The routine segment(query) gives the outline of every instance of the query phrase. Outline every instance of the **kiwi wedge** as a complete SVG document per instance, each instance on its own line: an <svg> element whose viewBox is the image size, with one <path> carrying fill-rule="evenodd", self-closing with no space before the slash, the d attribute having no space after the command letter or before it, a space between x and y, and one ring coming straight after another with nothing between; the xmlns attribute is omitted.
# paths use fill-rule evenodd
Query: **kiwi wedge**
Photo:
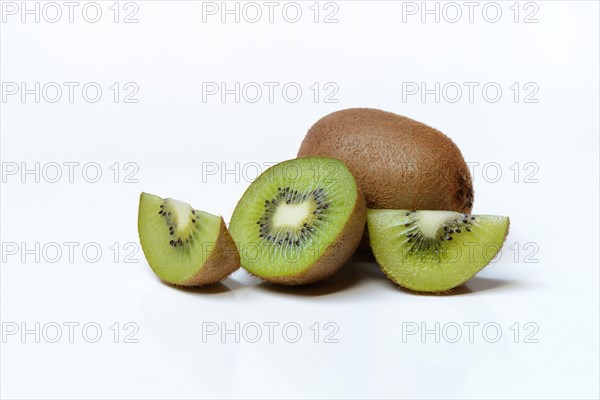
<svg viewBox="0 0 600 400"><path fill-rule="evenodd" d="M270 282L288 285L308 284L326 278L342 266L356 249L362 237L366 220L366 207L364 198L353 176L342 161L318 156L282 162L264 171L248 188L235 208L230 225L231 234L240 252L242 266L252 274Z"/></svg>
<svg viewBox="0 0 600 400"><path fill-rule="evenodd" d="M462 284L471 278L491 261L502 247L509 230L509 217L486 215L471 215L450 211L420 211L369 209L366 214L371 248L380 267L391 280L404 287L415 291L430 292L443 292Z"/></svg>
<svg viewBox="0 0 600 400"><path fill-rule="evenodd" d="M139 200L138 231L142 249L151 268L160 279L171 284L185 286L200 286L215 283L225 278L240 266L239 254L222 218L205 212L193 209L188 203L168 198L164 199L158 196L142 192Z"/></svg>

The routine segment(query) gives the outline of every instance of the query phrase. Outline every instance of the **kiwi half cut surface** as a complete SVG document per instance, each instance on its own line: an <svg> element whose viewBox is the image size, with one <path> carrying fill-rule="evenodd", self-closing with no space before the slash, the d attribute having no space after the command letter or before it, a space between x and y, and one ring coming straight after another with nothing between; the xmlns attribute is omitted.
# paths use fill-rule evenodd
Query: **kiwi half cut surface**
<svg viewBox="0 0 600 400"><path fill-rule="evenodd" d="M378 263L385 274L396 283L411 290L427 292L443 292L460 285L471 278L494 258L504 243L509 227L509 217L485 215L471 215L450 211L420 211L369 209L367 213L368 229L371 247Z"/></svg>
<svg viewBox="0 0 600 400"><path fill-rule="evenodd" d="M185 286L201 286L217 282L226 277L238 268L240 264L238 251L221 217L193 209L188 203L168 198L164 199L158 196L142 192L140 196L138 219L138 231L142 248L150 266L159 278L168 283Z"/></svg>
<svg viewBox="0 0 600 400"><path fill-rule="evenodd" d="M282 162L263 172L246 191L236 207L231 220L230 230L240 252L242 266L251 273L270 282L289 285L297 285L315 282L330 275L343 265L352 254L360 242L366 222L366 207L364 198L353 176L342 161L319 157L309 157Z"/></svg>

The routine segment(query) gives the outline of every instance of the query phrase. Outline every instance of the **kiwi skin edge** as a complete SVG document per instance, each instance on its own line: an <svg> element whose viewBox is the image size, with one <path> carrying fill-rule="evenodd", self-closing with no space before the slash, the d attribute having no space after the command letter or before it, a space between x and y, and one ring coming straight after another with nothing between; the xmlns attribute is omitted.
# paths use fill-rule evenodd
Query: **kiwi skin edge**
<svg viewBox="0 0 600 400"><path fill-rule="evenodd" d="M284 285L304 285L313 283L319 281L328 277L342 267L355 251L361 241L366 224L366 202L363 194L357 184L357 198L352 212L344 228L335 240L317 262L299 274L290 276L282 276L260 277L269 282Z"/></svg>
<svg viewBox="0 0 600 400"><path fill-rule="evenodd" d="M182 282L177 283L165 282L173 286L196 287L213 284L218 282L225 278L238 269L240 265L240 257L236 245L227 229L222 217L221 216L220 230L218 236L211 254L206 261L203 266L196 274Z"/></svg>

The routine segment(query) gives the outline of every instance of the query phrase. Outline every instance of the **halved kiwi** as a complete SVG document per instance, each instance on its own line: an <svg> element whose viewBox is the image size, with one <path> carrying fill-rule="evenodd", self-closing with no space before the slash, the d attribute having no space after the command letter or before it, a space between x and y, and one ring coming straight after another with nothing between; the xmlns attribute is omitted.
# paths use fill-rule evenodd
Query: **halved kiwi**
<svg viewBox="0 0 600 400"><path fill-rule="evenodd" d="M140 196L138 219L138 231L142 248L150 266L159 278L168 283L185 286L200 286L218 282L236 270L240 264L238 251L221 217L193 209L188 203L168 198L164 198L143 192Z"/></svg>
<svg viewBox="0 0 600 400"><path fill-rule="evenodd" d="M365 227L366 209L364 198L353 176L342 161L318 156L282 162L268 169L256 179L243 195L232 216L230 230L240 252L242 266L251 273L265 280L279 284L296 285L311 283L329 276L344 264L359 244Z"/></svg>
<svg viewBox="0 0 600 400"><path fill-rule="evenodd" d="M369 209L367 213L368 228L371 247L378 263L385 274L396 283L411 290L427 292L443 292L460 285L471 278L494 258L504 243L509 227L509 217L485 215L471 215L450 211L421 211Z"/></svg>

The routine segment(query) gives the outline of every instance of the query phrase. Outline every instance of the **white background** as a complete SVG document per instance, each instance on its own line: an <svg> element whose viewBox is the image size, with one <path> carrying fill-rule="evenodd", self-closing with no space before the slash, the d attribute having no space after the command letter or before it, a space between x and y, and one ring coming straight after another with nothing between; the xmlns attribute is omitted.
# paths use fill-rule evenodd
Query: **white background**
<svg viewBox="0 0 600 400"><path fill-rule="evenodd" d="M318 23L310 2L301 3L302 17L296 24L285 21L279 4L271 24L262 1L263 18L257 22L205 14L200 1L137 1L133 7L120 4L119 22L113 22L112 2L99 2L103 15L97 24L83 19L81 1L70 24L66 5L57 23L6 11L2 1L1 52L1 159L4 172L1 193L1 312L2 328L0 389L2 398L572 398L599 398L598 193L599 6L595 1L540 1L520 5L516 23L513 2L499 2L501 19L493 24L494 10L479 2L470 23L467 5L457 3L463 18L452 24L456 11L439 2L440 21L430 14L421 22L422 3L339 1L332 6L321 3ZM474 213L509 215L512 227L500 259L450 296L415 295L397 288L367 258L357 258L331 279L313 287L291 289L268 286L240 270L219 285L203 290L181 290L159 283L139 251L126 262L125 256L137 247L136 216L140 191L186 200L198 208L229 218L238 199L256 174L256 166L293 158L307 129L322 115L347 107L374 107L406 115L442 130L456 142L472 167L476 192ZM271 103L265 85L261 100L251 103L249 96L202 96L205 83L278 82ZM22 97L6 92L24 82L29 89L50 83L78 82L72 103L65 85L62 97L54 104L55 91ZM464 89L460 100L453 91L434 96L406 95L411 82L451 89L454 81ZM114 102L114 81L125 95L125 83L137 85L136 103ZM234 334L205 336L208 322L244 332L237 344ZM82 97L81 86L95 81L104 91L95 104ZM280 88L292 81L304 90L297 103L283 97ZM281 327L293 322L303 330L299 342L289 343ZM86 322L102 327L102 337L94 344L81 331ZM97 162L103 174L96 184L94 168L82 176L82 165ZM481 88L488 83L503 90L497 102L493 90L484 98ZM410 328L437 330L439 335L407 335ZM252 343L254 322L263 328L259 343ZM65 323L79 323L71 344ZM39 322L39 344L34 334L21 335L21 328L34 329ZM136 24L121 21L137 5ZM70 183L66 163L80 163ZM136 343L126 343L125 335L137 326ZM21 174L23 167L33 170L39 162L39 177ZM478 84L471 102L464 81ZM267 322L280 323L269 343ZM337 23L323 23L323 17L334 10ZM71 261L65 242L78 242ZM323 100L332 87L339 89L330 103ZM62 326L62 337L54 344L55 324ZM317 81L321 91L316 103L311 86ZM56 164L63 165L61 178L55 184ZM95 247L103 250L99 261L93 262ZM337 326L332 344L324 336ZM470 341L468 323L478 324ZM314 335L314 322L320 323L317 344ZM120 323L115 344L113 324ZM463 331L455 344L456 325Z"/></svg>

